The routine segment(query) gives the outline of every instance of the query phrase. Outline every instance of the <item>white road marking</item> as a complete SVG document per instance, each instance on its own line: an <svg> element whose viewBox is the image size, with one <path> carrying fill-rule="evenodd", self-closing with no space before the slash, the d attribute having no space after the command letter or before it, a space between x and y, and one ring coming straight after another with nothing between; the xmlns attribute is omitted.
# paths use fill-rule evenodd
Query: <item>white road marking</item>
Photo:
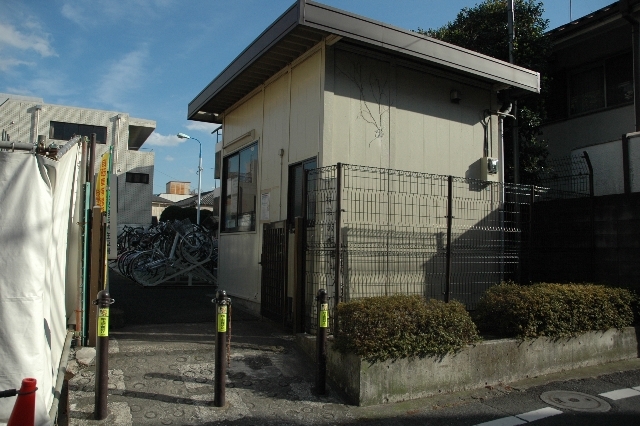
<svg viewBox="0 0 640 426"><path fill-rule="evenodd" d="M636 396L640 396L640 391L630 388L621 389L604 393L599 394L599 396L605 397L612 400L618 400L622 399Z"/></svg>
<svg viewBox="0 0 640 426"><path fill-rule="evenodd" d="M518 414L515 416L528 422L534 421L559 414L563 414L564 412L551 407L546 407L541 409L540 409L521 414Z"/></svg>
<svg viewBox="0 0 640 426"><path fill-rule="evenodd" d="M514 416L510 417L506 417L483 423L474 426L515 426L525 424L528 422L518 418Z"/></svg>

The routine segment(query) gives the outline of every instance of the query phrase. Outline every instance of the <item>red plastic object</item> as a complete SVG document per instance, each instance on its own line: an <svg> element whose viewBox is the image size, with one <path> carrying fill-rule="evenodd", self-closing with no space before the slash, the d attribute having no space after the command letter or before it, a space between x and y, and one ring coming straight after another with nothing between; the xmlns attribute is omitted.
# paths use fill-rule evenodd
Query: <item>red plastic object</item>
<svg viewBox="0 0 640 426"><path fill-rule="evenodd" d="M37 388L36 385L37 382L35 378L24 378L10 417L7 426L34 426L35 420L35 400Z"/></svg>

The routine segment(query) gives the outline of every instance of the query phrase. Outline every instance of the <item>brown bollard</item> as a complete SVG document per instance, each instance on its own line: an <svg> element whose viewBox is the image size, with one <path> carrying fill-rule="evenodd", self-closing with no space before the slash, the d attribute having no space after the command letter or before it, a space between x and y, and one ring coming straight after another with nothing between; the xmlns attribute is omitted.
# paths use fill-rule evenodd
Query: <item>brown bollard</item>
<svg viewBox="0 0 640 426"><path fill-rule="evenodd" d="M215 298L213 301L216 305L216 335L215 358L214 393L214 407L224 407L226 403L225 399L227 358L226 360L227 346L227 338L230 331L229 322L230 324L230 307L231 301L224 290L218 290Z"/></svg>
<svg viewBox="0 0 640 426"><path fill-rule="evenodd" d="M94 418L97 420L102 420L106 418L108 414L107 404L108 386L108 360L109 338L109 307L114 301L106 290L102 290L97 294L98 299L92 302L98 307L97 312L96 349L95 389L95 405Z"/></svg>
<svg viewBox="0 0 640 426"><path fill-rule="evenodd" d="M325 394L326 390L326 374L327 370L326 366L327 362L327 333L329 321L329 315L327 297L327 293L325 289L320 289L317 294L316 300L317 302L317 307L318 327L316 335L317 364L316 385L316 392L319 394Z"/></svg>

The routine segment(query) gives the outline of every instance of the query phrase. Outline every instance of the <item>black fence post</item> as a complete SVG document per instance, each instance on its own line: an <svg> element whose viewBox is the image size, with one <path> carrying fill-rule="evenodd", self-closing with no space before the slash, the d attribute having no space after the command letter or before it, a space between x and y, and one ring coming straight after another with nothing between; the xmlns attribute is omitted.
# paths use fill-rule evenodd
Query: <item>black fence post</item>
<svg viewBox="0 0 640 426"><path fill-rule="evenodd" d="M595 281L595 212L594 183L593 168L587 151L583 151L583 156L587 164L589 175L590 210L590 247L589 260L590 258L589 267L589 281Z"/></svg>
<svg viewBox="0 0 640 426"><path fill-rule="evenodd" d="M319 394L325 394L326 390L327 340L327 331L329 324L329 312L327 298L327 291L324 289L319 289L316 297L317 305L318 329L316 335L317 368L316 383L316 392Z"/></svg>
<svg viewBox="0 0 640 426"><path fill-rule="evenodd" d="M225 399L226 375L227 361L225 356L227 352L227 338L230 331L229 322L231 300L227 296L226 290L218 290L216 294L216 299L213 300L216 305L216 335L214 385L214 407L224 407L226 402Z"/></svg>
<svg viewBox="0 0 640 426"><path fill-rule="evenodd" d="M337 306L340 302L341 269L341 217L342 207L341 203L342 195L342 173L343 167L342 163L337 163L336 174L336 202L335 225L335 288L334 309L337 309ZM337 315L334 315L334 324L333 331L335 336L339 332L338 330Z"/></svg>
<svg viewBox="0 0 640 426"><path fill-rule="evenodd" d="M108 360L109 338L109 307L114 301L106 290L98 292L97 299L92 303L98 307L97 312L96 354L95 391L95 401L94 418L97 420L102 420L106 418L108 414L107 404L108 388Z"/></svg>
<svg viewBox="0 0 640 426"><path fill-rule="evenodd" d="M535 185L531 185L530 197L529 206L529 224L528 249L529 253L527 281L528 283L532 283L533 259L533 228L534 214L535 192Z"/></svg>
<svg viewBox="0 0 640 426"><path fill-rule="evenodd" d="M453 199L452 195L453 183L453 178L450 174L448 177L448 188L447 211L447 237L446 260L446 271L445 302L450 302L451 283L452 265L451 250L452 230L453 208Z"/></svg>

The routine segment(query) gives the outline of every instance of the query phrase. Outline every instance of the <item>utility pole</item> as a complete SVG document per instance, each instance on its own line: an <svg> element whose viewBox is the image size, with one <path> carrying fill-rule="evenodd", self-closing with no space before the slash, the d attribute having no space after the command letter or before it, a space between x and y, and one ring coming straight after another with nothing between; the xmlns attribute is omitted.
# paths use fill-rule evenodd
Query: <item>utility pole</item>
<svg viewBox="0 0 640 426"><path fill-rule="evenodd" d="M519 142L517 120L517 100L513 100L513 112L514 120L512 129L513 149L514 183L518 184L520 183ZM508 35L509 57L509 62L514 65L514 41L515 37L514 24L514 13L515 9L514 4L514 0L507 0L508 16Z"/></svg>

